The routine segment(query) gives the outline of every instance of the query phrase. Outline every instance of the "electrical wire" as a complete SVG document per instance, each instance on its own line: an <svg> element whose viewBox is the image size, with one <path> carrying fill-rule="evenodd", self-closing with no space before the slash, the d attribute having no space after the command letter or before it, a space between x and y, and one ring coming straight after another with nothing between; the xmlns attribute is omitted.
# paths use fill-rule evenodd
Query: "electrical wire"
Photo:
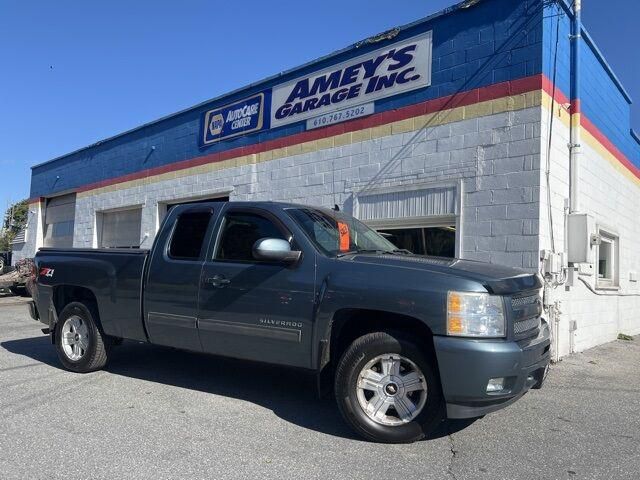
<svg viewBox="0 0 640 480"><path fill-rule="evenodd" d="M560 20L561 16L556 17L556 26L553 67L552 82L553 86L551 102L549 128L545 173L546 181L548 217L550 233L551 249L554 254L556 252L554 231L553 214L551 203L551 191L550 178L551 156L553 132L556 89L557 68Z"/></svg>
<svg viewBox="0 0 640 480"><path fill-rule="evenodd" d="M579 276L578 278L592 293L600 296L621 297L640 297L640 293L637 294L633 293L617 293L615 292L611 293L607 293L598 291L583 278Z"/></svg>

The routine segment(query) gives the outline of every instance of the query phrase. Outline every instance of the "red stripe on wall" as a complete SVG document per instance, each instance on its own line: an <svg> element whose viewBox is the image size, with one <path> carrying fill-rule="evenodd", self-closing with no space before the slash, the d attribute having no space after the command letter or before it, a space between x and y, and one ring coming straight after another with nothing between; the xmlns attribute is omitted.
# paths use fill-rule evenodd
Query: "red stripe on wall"
<svg viewBox="0 0 640 480"><path fill-rule="evenodd" d="M631 162L597 127L583 114L580 115L580 125L591 134L594 138L635 176L640 179L640 169ZM581 109L580 100L574 100L572 103L565 94L556 87L555 92L555 101L561 105L570 105L571 111L577 113L581 113ZM553 84L550 79L543 74L542 84L544 91L553 97L554 91Z"/></svg>
<svg viewBox="0 0 640 480"><path fill-rule="evenodd" d="M373 127L405 119L449 109L470 105L511 95L521 94L541 89L542 85L541 75L537 75L508 82L497 84L427 101L393 110L383 112L366 117L339 124L312 130L248 146L228 150L148 169L118 177L97 182L78 188L77 192L82 192L125 182L226 160L246 155L255 154L275 149Z"/></svg>
<svg viewBox="0 0 640 480"><path fill-rule="evenodd" d="M78 193L116 184L222 161L246 155L254 154L351 132L382 125L409 118L505 97L543 89L550 95L555 95L556 102L563 105L572 103L558 87L554 90L552 82L543 74L533 76L480 88L411 105L343 123L300 133L248 146L218 152L105 180L86 185L77 189ZM586 117L581 116L582 126L587 130L628 169L640 179L640 170L601 133ZM580 108L577 102L574 108Z"/></svg>

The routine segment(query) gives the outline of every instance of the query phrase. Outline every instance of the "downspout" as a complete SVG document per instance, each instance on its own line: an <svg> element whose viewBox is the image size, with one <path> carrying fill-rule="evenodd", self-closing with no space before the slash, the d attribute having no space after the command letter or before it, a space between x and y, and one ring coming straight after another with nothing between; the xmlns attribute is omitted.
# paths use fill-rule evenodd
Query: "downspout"
<svg viewBox="0 0 640 480"><path fill-rule="evenodd" d="M571 44L571 110L570 133L570 213L580 212L579 193L579 176L581 152L581 129L580 125L581 109L580 75L581 61L580 55L581 43L581 0L574 0L573 7L573 15L570 38Z"/></svg>

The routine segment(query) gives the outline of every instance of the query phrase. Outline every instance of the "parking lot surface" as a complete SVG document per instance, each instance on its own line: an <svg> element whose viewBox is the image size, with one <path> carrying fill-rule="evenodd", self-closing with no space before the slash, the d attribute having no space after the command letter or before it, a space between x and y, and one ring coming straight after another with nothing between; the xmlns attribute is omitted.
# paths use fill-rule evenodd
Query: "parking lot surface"
<svg viewBox="0 0 640 480"><path fill-rule="evenodd" d="M333 402L316 399L314 379L300 372L206 356L129 342L116 349L106 371L83 375L62 371L49 338L40 332L41 325L28 317L24 299L0 296L0 476L3 480L67 478L86 479L205 479L313 479L318 478L383 479L547 479L640 478L640 339L628 342L618 341L568 358L553 366L543 390L530 392L511 407L472 422L446 422L433 438L410 445L373 444L357 439L343 423Z"/></svg>

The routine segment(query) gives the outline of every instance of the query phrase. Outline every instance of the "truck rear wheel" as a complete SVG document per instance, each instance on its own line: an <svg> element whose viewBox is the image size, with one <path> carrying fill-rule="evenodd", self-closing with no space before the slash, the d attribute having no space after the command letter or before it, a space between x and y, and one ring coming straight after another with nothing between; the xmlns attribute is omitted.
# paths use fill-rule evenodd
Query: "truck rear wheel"
<svg viewBox="0 0 640 480"><path fill-rule="evenodd" d="M61 362L66 369L80 373L85 373L101 369L106 365L108 358L108 351L102 334L96 322L97 314L94 309L78 302L72 302L63 309L56 325L55 337L56 351Z"/></svg>
<svg viewBox="0 0 640 480"><path fill-rule="evenodd" d="M336 371L335 384L336 399L340 410L349 425L359 434L368 440L387 443L409 443L420 439L435 429L443 418L443 403L441 389L434 364L417 344L398 333L376 332L357 338L343 354Z"/></svg>

